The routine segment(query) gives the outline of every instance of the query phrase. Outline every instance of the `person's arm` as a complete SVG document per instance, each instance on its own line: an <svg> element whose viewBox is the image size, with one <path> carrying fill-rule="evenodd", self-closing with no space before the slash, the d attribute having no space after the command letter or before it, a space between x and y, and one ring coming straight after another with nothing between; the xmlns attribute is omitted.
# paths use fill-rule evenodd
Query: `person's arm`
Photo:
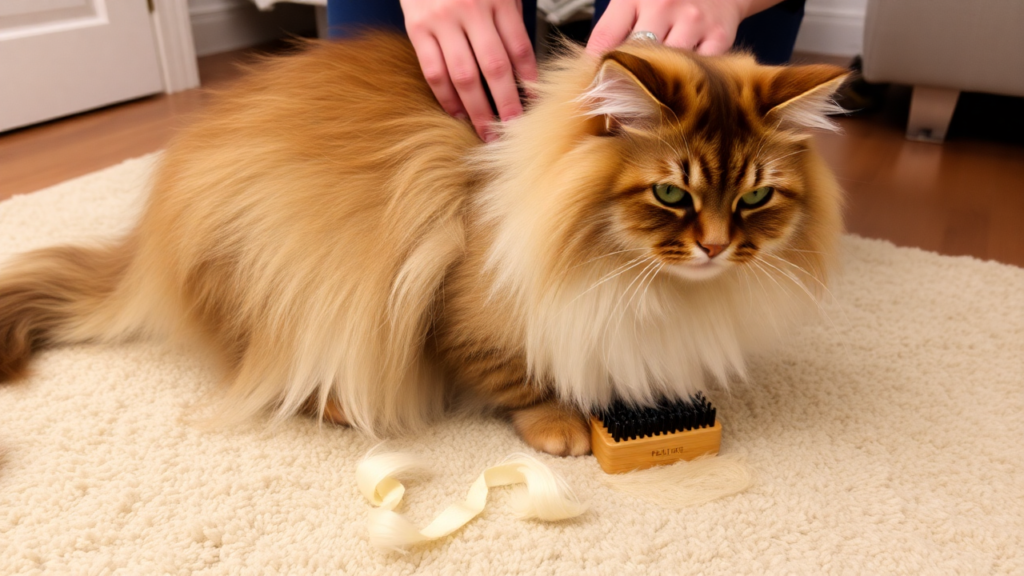
<svg viewBox="0 0 1024 576"><path fill-rule="evenodd" d="M645 31L654 33L660 41L669 46L688 49L707 55L722 54L730 49L735 39L738 26L743 19L779 3L782 0L611 0L607 9L593 30L586 49L593 54L601 54L618 46L634 31Z"/></svg>
<svg viewBox="0 0 1024 576"><path fill-rule="evenodd" d="M521 3L516 0L401 0L407 32L415 50L425 77L441 106L454 117L468 117L483 140L493 140L492 124L495 118L479 78L482 71L502 122L523 113L514 74L527 81L537 80L537 66L531 42L524 25Z"/></svg>

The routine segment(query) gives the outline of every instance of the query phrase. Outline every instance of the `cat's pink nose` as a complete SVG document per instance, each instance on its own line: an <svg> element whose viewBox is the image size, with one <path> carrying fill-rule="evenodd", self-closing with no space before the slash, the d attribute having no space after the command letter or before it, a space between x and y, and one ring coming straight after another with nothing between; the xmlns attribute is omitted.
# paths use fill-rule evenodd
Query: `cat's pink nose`
<svg viewBox="0 0 1024 576"><path fill-rule="evenodd" d="M698 241L697 244L710 258L714 258L718 254L722 252L729 244L704 244Z"/></svg>

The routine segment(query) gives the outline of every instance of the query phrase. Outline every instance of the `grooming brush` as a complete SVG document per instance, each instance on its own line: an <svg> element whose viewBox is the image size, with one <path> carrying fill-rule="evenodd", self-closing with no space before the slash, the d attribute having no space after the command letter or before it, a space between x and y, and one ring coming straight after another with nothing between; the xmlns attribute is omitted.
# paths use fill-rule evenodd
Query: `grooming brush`
<svg viewBox="0 0 1024 576"><path fill-rule="evenodd" d="M690 460L706 454L717 454L720 446L722 425L716 419L716 410L700 392L688 400L662 401L651 407L636 407L620 402L614 403L603 411L590 416L592 451L605 473L620 473L668 464L681 460Z"/></svg>

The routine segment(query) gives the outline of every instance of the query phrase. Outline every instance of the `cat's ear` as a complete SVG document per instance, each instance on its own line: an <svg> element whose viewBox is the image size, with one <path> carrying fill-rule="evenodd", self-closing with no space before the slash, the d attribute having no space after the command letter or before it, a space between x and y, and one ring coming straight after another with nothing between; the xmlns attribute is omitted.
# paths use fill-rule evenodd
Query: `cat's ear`
<svg viewBox="0 0 1024 576"><path fill-rule="evenodd" d="M606 131L610 133L623 129L636 129L643 130L652 128L662 121L663 116L671 113L655 94L660 77L650 63L639 57L619 51L613 51L605 55L592 83L580 99L585 104L588 116L599 116L604 118Z"/></svg>
<svg viewBox="0 0 1024 576"><path fill-rule="evenodd" d="M833 131L838 131L838 125L828 118L829 114L845 112L833 101L833 95L849 76L849 70L837 66L818 64L773 68L763 79L758 92L762 114L768 119L777 121L782 127L797 128L816 128Z"/></svg>

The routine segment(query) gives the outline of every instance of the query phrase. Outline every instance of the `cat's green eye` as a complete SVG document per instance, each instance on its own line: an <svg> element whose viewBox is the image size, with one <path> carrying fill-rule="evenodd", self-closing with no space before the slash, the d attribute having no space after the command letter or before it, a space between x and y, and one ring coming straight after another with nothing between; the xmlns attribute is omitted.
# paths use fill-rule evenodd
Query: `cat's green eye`
<svg viewBox="0 0 1024 576"><path fill-rule="evenodd" d="M768 186L763 186L742 196L739 202L739 207L747 209L755 208L765 205L771 198L775 189Z"/></svg>
<svg viewBox="0 0 1024 576"><path fill-rule="evenodd" d="M688 208L693 205L691 194L677 186L670 184L654 184L652 187L654 194L658 201L670 207Z"/></svg>

